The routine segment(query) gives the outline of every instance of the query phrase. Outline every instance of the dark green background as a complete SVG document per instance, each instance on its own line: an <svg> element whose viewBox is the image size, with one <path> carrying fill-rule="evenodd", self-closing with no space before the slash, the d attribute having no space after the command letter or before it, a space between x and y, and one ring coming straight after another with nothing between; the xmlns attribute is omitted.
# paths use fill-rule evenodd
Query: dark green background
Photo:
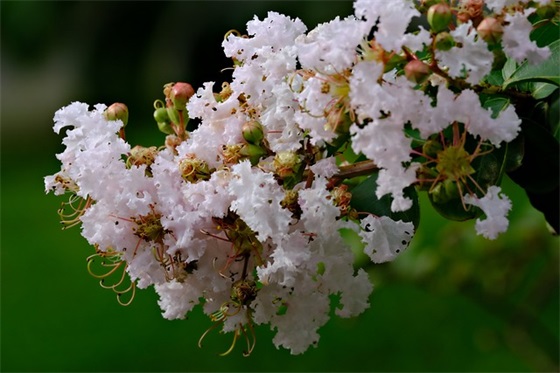
<svg viewBox="0 0 560 373"><path fill-rule="evenodd" d="M59 166L54 155L62 150L60 137L51 132L53 112L75 100L93 103L125 102L131 113L126 135L132 144L158 145L164 140L151 119L153 100L162 97L162 85L171 81L188 81L196 87L209 80L220 82L231 76L220 70L231 65L222 55L220 44L224 34L233 27L244 32L246 22L256 14L262 19L270 9L301 18L311 28L320 22L352 13L351 2L45 2L1 1L1 23L1 371L479 371L558 371L559 331L558 240L548 234L542 215L531 208L522 190L507 180L504 189L513 201L510 230L492 242L474 235L473 223L448 223L434 213L422 198L422 216L419 230L412 246L393 263L368 268L376 286L371 298L371 308L359 317L350 320L334 318L322 329L318 348L297 357L273 347L268 327L259 327L256 350L250 358L242 358L240 346L229 356L219 359L216 354L228 348L231 335L209 334L203 350L195 346L199 337L211 324L198 308L184 321L166 321L161 316L153 289L139 291L131 307L123 307L86 272L86 257L94 251L80 236L78 228L61 232L56 211L63 199L44 194L42 177L57 171Z"/></svg>

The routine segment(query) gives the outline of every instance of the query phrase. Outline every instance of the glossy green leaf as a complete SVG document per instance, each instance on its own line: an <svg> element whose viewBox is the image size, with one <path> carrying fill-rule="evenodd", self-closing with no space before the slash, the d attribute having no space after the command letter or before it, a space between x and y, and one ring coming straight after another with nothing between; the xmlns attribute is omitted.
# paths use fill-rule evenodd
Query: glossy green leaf
<svg viewBox="0 0 560 373"><path fill-rule="evenodd" d="M502 70L502 78L503 76L502 84L504 83L503 82L508 80L514 73L517 69L517 64L515 60L511 59L507 59Z"/></svg>
<svg viewBox="0 0 560 373"><path fill-rule="evenodd" d="M407 222L412 222L417 230L420 220L420 211L417 193L414 187L405 188L405 195L413 200L413 206L409 210L402 212L391 212L392 197L389 195L385 195L378 199L376 195L378 173L375 173L351 190L352 195L351 206L360 212L368 212L380 216L387 216L396 221L401 220Z"/></svg>
<svg viewBox="0 0 560 373"><path fill-rule="evenodd" d="M542 82L536 82L532 84L531 89L531 93L533 97L537 100L545 99L555 92L555 91L559 89L556 85L548 83Z"/></svg>
<svg viewBox="0 0 560 373"><path fill-rule="evenodd" d="M491 109L493 114L493 118L497 117L501 111L505 110L509 105L510 104L510 100L506 98L502 97L495 97L487 99L483 104L484 109L485 108L489 108Z"/></svg>
<svg viewBox="0 0 560 373"><path fill-rule="evenodd" d="M542 63L536 65L530 64L525 60L508 78L509 72L505 73L506 67L504 67L504 76L505 80L503 86L504 89L517 84L525 82L546 82L560 86L559 62L560 60L560 40L557 40L549 45L551 53L550 57Z"/></svg>

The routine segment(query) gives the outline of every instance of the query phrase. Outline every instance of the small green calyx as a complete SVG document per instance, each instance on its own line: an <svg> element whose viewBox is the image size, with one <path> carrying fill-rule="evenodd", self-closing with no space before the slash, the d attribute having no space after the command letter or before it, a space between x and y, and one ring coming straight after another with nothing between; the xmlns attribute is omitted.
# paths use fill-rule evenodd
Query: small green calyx
<svg viewBox="0 0 560 373"><path fill-rule="evenodd" d="M435 46L437 50L443 51L447 51L451 49L451 48L455 46L455 42L453 38L449 32L439 32L435 38Z"/></svg>
<svg viewBox="0 0 560 373"><path fill-rule="evenodd" d="M460 197L459 189L455 180L447 179L442 182L437 184L434 188L432 188L429 192L432 198L433 202L441 204L448 202L452 200Z"/></svg>
<svg viewBox="0 0 560 373"><path fill-rule="evenodd" d="M457 180L461 180L476 172L470 165L471 160L471 156L463 147L457 146L451 146L438 153L437 158L437 163L436 170L442 175Z"/></svg>
<svg viewBox="0 0 560 373"><path fill-rule="evenodd" d="M302 164L302 159L294 152L290 151L278 152L274 158L273 165L277 175L282 178L293 176L298 173L300 168Z"/></svg>
<svg viewBox="0 0 560 373"><path fill-rule="evenodd" d="M250 305L252 301L256 299L257 294L258 290L255 281L248 279L242 279L233 283L231 291L231 300L236 303L242 305L246 306Z"/></svg>
<svg viewBox="0 0 560 373"><path fill-rule="evenodd" d="M146 165L146 172L147 176L151 177L152 175L150 166L153 164L158 153L157 147L153 146L149 147L145 147L138 145L132 148L126 162L127 169L133 166L137 166Z"/></svg>
<svg viewBox="0 0 560 373"><path fill-rule="evenodd" d="M239 149L239 153L244 159L248 158L252 166L258 165L260 159L268 153L266 149L260 146L248 143L249 144L243 144L240 150Z"/></svg>
<svg viewBox="0 0 560 373"><path fill-rule="evenodd" d="M439 3L432 6L428 9L427 18L433 32L438 33L447 29L449 24L452 19L452 12L450 7L445 3Z"/></svg>
<svg viewBox="0 0 560 373"><path fill-rule="evenodd" d="M198 158L193 154L189 154L179 162L179 168L181 175L184 180L188 182L195 183L202 180L209 180L214 169L210 169L210 168L206 162Z"/></svg>
<svg viewBox="0 0 560 373"><path fill-rule="evenodd" d="M104 113L105 118L109 121L121 120L124 128L127 124L129 115L128 109L126 105L122 103L114 103L107 108Z"/></svg>
<svg viewBox="0 0 560 373"><path fill-rule="evenodd" d="M134 230L134 234L147 242L163 243L164 235L168 232L163 227L161 221L161 214L152 211L149 214L130 218L138 225Z"/></svg>

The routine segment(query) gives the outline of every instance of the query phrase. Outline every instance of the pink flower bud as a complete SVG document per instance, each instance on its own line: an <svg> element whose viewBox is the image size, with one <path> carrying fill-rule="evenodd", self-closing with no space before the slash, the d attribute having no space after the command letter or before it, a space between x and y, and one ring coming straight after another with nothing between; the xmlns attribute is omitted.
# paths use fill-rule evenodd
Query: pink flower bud
<svg viewBox="0 0 560 373"><path fill-rule="evenodd" d="M494 44L498 43L501 39L503 34L503 28L500 22L496 18L490 17L486 17L488 18L483 19L477 28L477 31L480 37L488 43L490 44Z"/></svg>
<svg viewBox="0 0 560 373"><path fill-rule="evenodd" d="M172 86L170 94L170 98L174 105L177 110L183 110L186 108L186 104L189 98L194 95L195 92L193 88L190 84L182 82L177 82Z"/></svg>
<svg viewBox="0 0 560 373"><path fill-rule="evenodd" d="M428 65L419 60L412 60L406 64L404 68L405 76L412 82L420 84L424 82L431 75L431 71Z"/></svg>
<svg viewBox="0 0 560 373"><path fill-rule="evenodd" d="M129 115L127 106L122 103L114 103L107 108L104 113L105 118L110 121L121 120L123 124L123 128L127 124Z"/></svg>

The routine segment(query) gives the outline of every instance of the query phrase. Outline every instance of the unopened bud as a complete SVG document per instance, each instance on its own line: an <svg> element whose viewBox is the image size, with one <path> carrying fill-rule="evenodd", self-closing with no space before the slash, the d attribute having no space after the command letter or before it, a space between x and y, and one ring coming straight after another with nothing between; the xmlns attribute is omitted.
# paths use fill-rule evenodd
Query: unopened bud
<svg viewBox="0 0 560 373"><path fill-rule="evenodd" d="M412 60L406 64L404 68L405 76L411 81L415 83L420 84L424 82L431 75L431 71L428 65L423 62L419 60Z"/></svg>
<svg viewBox="0 0 560 373"><path fill-rule="evenodd" d="M436 35L435 40L435 48L441 51L447 51L451 49L451 48L455 46L455 42L453 38L450 33L446 32L441 32Z"/></svg>
<svg viewBox="0 0 560 373"><path fill-rule="evenodd" d="M114 103L107 108L104 113L105 118L110 121L121 120L123 124L123 128L127 124L129 115L127 106L122 103Z"/></svg>
<svg viewBox="0 0 560 373"><path fill-rule="evenodd" d="M171 125L169 117L166 108L160 107L155 110L153 115L156 122L160 131L166 134L173 134L175 133Z"/></svg>
<svg viewBox="0 0 560 373"><path fill-rule="evenodd" d="M452 19L452 12L450 7L445 3L439 3L432 6L428 9L427 18L432 30L436 33L446 30L448 26Z"/></svg>
<svg viewBox="0 0 560 373"><path fill-rule="evenodd" d="M253 120L247 122L242 126L242 130L243 138L248 142L252 144L258 145L263 140L264 136L263 127L258 121Z"/></svg>
<svg viewBox="0 0 560 373"><path fill-rule="evenodd" d="M174 107L178 110L185 110L187 101L195 94L193 87L190 84L182 82L177 82L172 86L170 94L170 98L173 103Z"/></svg>
<svg viewBox="0 0 560 373"><path fill-rule="evenodd" d="M480 37L489 44L494 44L498 43L501 39L503 34L503 28L500 22L496 18L490 17L486 17L488 18L483 19L477 28L477 31Z"/></svg>

